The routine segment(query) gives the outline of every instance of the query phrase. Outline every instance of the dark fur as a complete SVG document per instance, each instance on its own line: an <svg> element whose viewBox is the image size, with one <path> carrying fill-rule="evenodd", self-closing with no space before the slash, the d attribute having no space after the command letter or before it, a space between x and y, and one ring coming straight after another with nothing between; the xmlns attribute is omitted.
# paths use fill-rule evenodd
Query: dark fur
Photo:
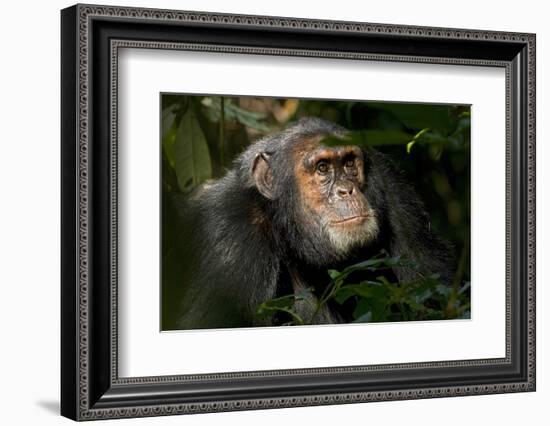
<svg viewBox="0 0 550 426"><path fill-rule="evenodd" d="M328 282L327 269L341 267L365 259L385 248L391 256L401 255L414 260L421 266L421 273L440 273L443 282L450 283L454 264L449 246L430 229L430 219L416 193L384 155L373 149L364 149L366 182L364 192L379 219L380 232L376 242L356 250L346 259L346 263L334 256L328 242L306 232L298 225L300 220L294 177L289 151L293 144L305 137L320 135L344 136L346 130L321 119L307 118L299 121L280 133L264 138L253 144L235 160L233 168L222 178L202 186L180 207L182 226L181 234L178 238L181 243L181 286L175 289L164 289L163 299L175 296L171 303L178 304L180 316L163 319L163 328L210 328L273 325L277 320L259 320L254 313L262 302L312 286L319 292ZM274 200L268 200L257 191L252 174L252 165L257 154L268 152L274 177ZM352 314L343 308L330 304L317 317L317 323L332 323L347 322ZM415 269L397 268L392 272L399 281L411 280L419 273ZM312 305L304 302L302 311L309 311Z"/></svg>

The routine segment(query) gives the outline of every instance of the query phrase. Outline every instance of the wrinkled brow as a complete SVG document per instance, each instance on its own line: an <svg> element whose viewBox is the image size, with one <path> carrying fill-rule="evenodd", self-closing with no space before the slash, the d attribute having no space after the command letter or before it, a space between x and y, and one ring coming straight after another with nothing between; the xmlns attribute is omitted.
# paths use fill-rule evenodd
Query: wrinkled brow
<svg viewBox="0 0 550 426"><path fill-rule="evenodd" d="M316 149L307 155L305 157L303 161L306 168L309 169L313 168L321 160L328 159L328 160L344 158L350 156L361 157L361 151L359 147L355 146L344 146L340 147L330 148L324 147L320 147Z"/></svg>

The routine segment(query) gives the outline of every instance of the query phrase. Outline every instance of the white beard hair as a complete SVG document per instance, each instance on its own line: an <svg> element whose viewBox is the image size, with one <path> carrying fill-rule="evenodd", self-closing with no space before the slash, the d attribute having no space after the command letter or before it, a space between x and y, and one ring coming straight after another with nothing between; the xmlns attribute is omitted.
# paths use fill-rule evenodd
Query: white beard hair
<svg viewBox="0 0 550 426"><path fill-rule="evenodd" d="M369 212L370 217L360 226L347 229L345 228L339 228L332 226L325 226L324 230L336 252L340 256L345 256L353 249L370 243L376 239L379 231L379 227L377 219L373 211Z"/></svg>

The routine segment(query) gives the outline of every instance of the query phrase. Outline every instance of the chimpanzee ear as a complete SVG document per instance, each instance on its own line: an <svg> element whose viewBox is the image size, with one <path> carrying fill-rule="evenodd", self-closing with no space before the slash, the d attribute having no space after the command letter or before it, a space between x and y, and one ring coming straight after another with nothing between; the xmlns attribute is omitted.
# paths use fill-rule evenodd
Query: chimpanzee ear
<svg viewBox="0 0 550 426"><path fill-rule="evenodd" d="M255 157L252 169L252 173L254 178L255 184L259 192L265 197L269 199L273 199L273 176L271 167L269 163L270 154L266 153L260 153Z"/></svg>

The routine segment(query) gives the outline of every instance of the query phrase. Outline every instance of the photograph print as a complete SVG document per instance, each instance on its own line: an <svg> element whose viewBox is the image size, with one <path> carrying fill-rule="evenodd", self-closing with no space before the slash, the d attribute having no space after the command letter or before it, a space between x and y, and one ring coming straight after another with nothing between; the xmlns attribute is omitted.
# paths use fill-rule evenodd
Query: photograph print
<svg viewBox="0 0 550 426"><path fill-rule="evenodd" d="M471 109L469 105L208 95L160 94L161 130L161 331L175 330L294 326L434 320L470 319L470 129Z"/></svg>

